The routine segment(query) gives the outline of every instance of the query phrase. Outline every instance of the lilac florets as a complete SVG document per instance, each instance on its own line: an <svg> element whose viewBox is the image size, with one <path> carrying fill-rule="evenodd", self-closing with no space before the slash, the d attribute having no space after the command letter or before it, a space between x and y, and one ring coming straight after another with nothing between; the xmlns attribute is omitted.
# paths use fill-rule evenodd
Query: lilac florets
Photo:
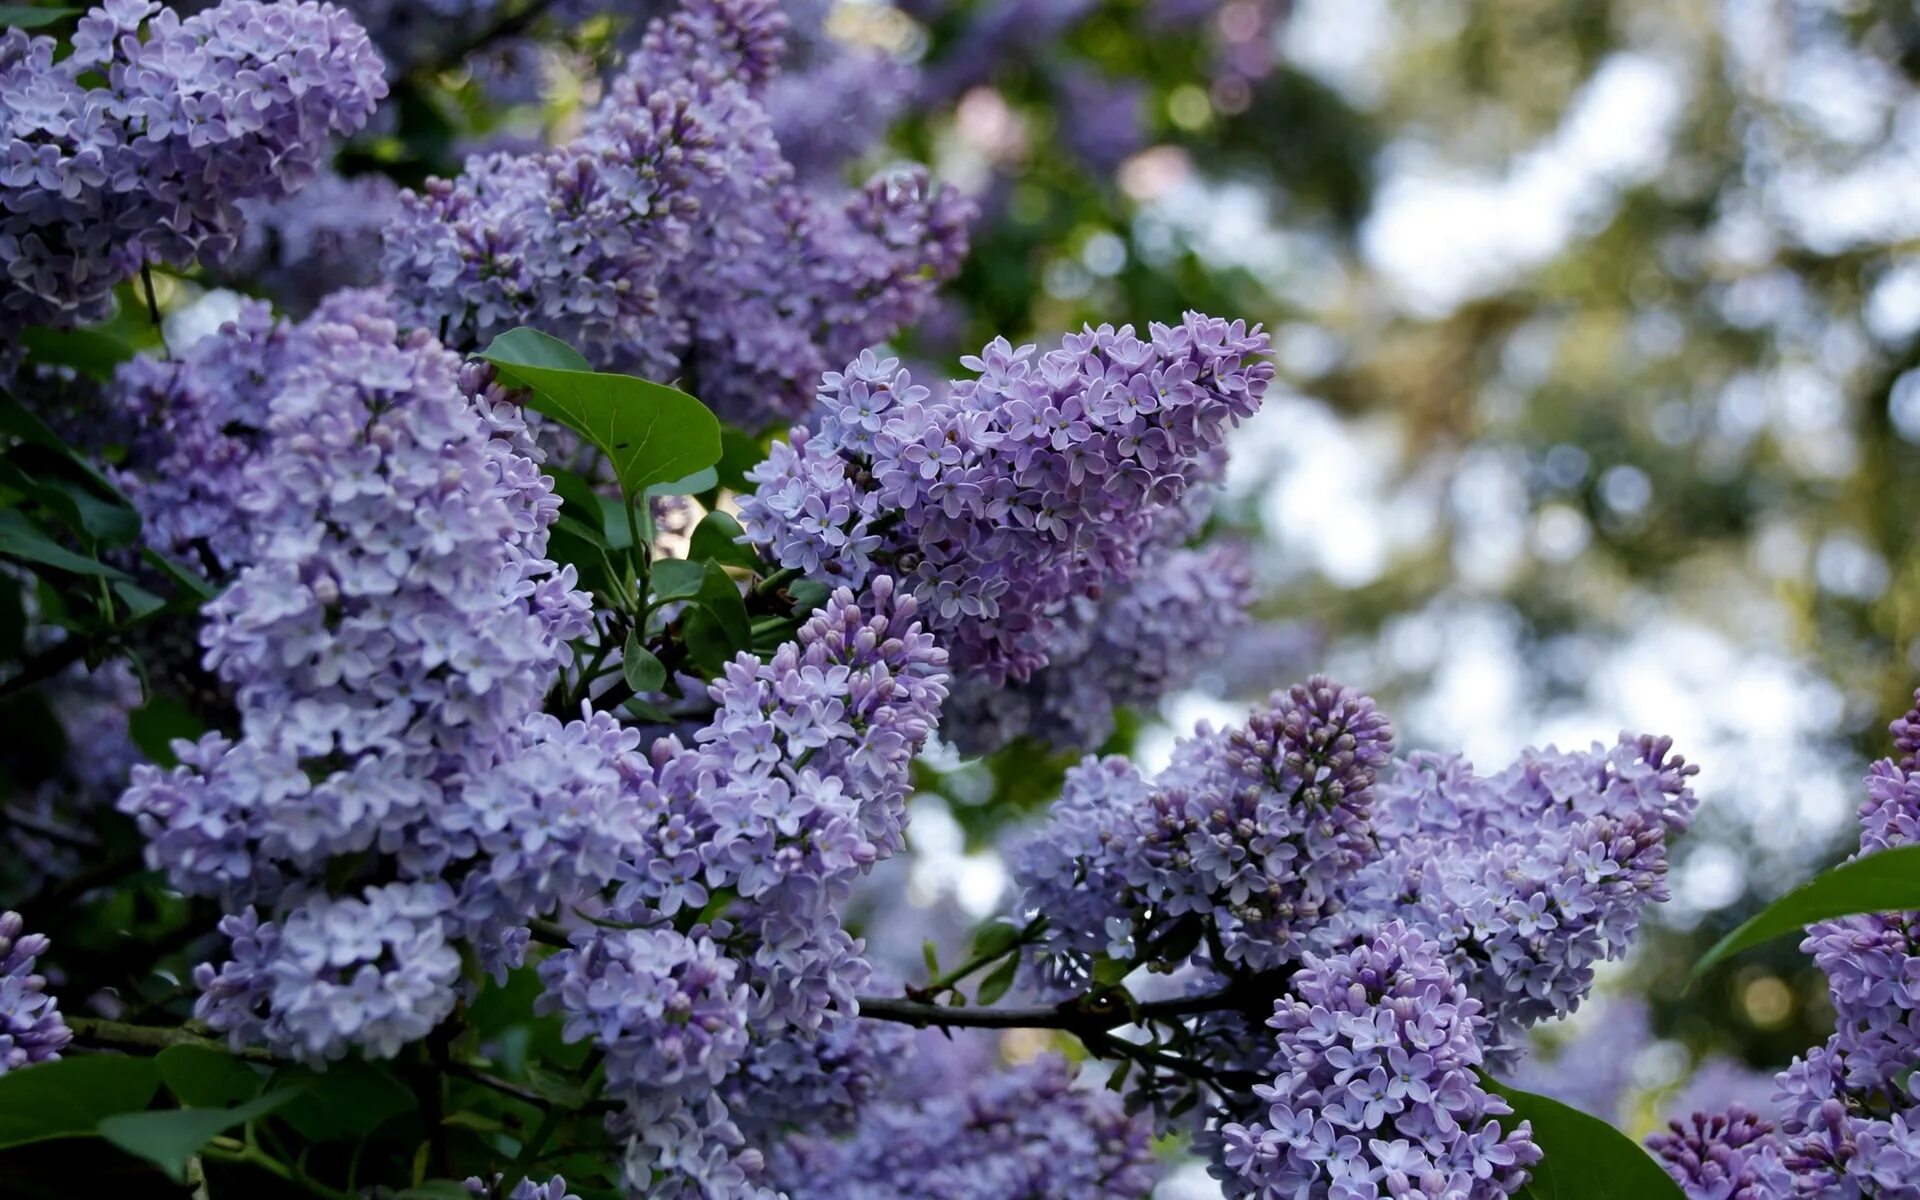
<svg viewBox="0 0 1920 1200"><path fill-rule="evenodd" d="M1723 1114L1694 1113L1689 1118L1672 1120L1667 1131L1648 1136L1647 1145L1690 1200L1779 1200L1794 1193L1794 1185L1779 1156L1773 1125L1737 1104Z"/></svg>
<svg viewBox="0 0 1920 1200"><path fill-rule="evenodd" d="M795 185L758 94L784 50L784 16L767 0L692 0L655 24L576 140L542 154L476 157L461 177L403 197L401 219L388 234L383 271L413 318L458 344L477 343L515 325L530 324L572 343L601 366L683 383L724 416L752 427L800 414L821 372L914 321L935 287L958 269L972 208L951 189L934 187L918 171L884 177L843 198Z"/></svg>
<svg viewBox="0 0 1920 1200"><path fill-rule="evenodd" d="M23 920L17 912L0 913L0 1074L59 1058L60 1052L73 1037L59 1010L57 999L45 991L46 979L35 971L37 957L46 952L49 942L43 935L23 933Z"/></svg>
<svg viewBox="0 0 1920 1200"><path fill-rule="evenodd" d="M95 320L105 315L114 286L152 262L183 267L202 257L217 260L233 247L241 200L285 195L312 178L332 137L358 132L386 92L380 60L360 27L334 5L230 0L184 19L156 3L121 0L89 11L77 24L70 54L56 63L56 40L12 30L0 36L0 261L6 267L0 302L10 325Z"/></svg>
<svg viewBox="0 0 1920 1200"><path fill-rule="evenodd" d="M1667 739L1623 737L1612 749L1596 745L1586 752L1530 751L1502 774L1482 778L1460 760L1416 754L1380 784L1372 809L1381 851L1346 895L1347 913L1322 934L1331 941L1364 934L1377 921L1399 916L1425 929L1485 1011L1489 1059L1500 1069L1517 1058L1526 1026L1572 1011L1591 987L1594 965L1625 953L1645 906L1667 899L1668 840L1688 827L1696 800L1687 782L1696 769L1670 752Z"/></svg>
<svg viewBox="0 0 1920 1200"><path fill-rule="evenodd" d="M1243 728L1220 733L1205 730L1177 748L1173 765L1148 788L1125 760L1089 761L1071 774L1050 826L1025 845L1016 859L1015 879L1026 889L1025 907L1048 914L1045 969L1069 980L1083 975L1093 954L1167 968L1175 965L1195 947L1195 937L1178 938L1173 927L1196 922L1213 952L1226 956L1217 966L1265 970L1298 959L1305 934L1323 919L1374 846L1369 823L1369 791L1391 752L1392 729L1367 698L1320 677L1273 697Z"/></svg>
<svg viewBox="0 0 1920 1200"><path fill-rule="evenodd" d="M824 380L817 433L797 428L750 476L758 487L742 503L742 522L751 538L784 566L858 588L873 572L896 573L918 596L956 664L994 684L1026 678L1042 666L1070 602L1132 578L1161 514L1177 505L1195 481L1207 476L1225 431L1255 410L1272 375L1260 329L1189 314L1179 326L1153 325L1143 340L1130 327L1086 329L1043 357L999 339L965 363L979 378L954 382L946 398L934 400L893 361L864 356Z"/></svg>
<svg viewBox="0 0 1920 1200"><path fill-rule="evenodd" d="M962 1089L915 1103L886 1104L872 1108L847 1141L834 1142L812 1137L791 1138L771 1156L770 1173L783 1193L795 1200L894 1200L900 1196L935 1200L1027 1200L1032 1197L1072 1197L1078 1200L1143 1200L1157 1177L1147 1127L1124 1112L1118 1097L1107 1091L1076 1088L1064 1063L1051 1056L1021 1066L975 1077Z"/></svg>
<svg viewBox="0 0 1920 1200"><path fill-rule="evenodd" d="M412 883L369 888L358 898L315 897L295 905L280 922L261 922L251 908L222 920L221 929L231 942L230 960L217 970L202 964L194 978L202 993L195 1014L213 1029L227 1034L235 1047L263 1042L277 1053L315 1063L341 1058L351 1049L376 1058L393 1057L405 1045L426 1035L452 1012L461 963L445 922L454 897L444 884Z"/></svg>
<svg viewBox="0 0 1920 1200"><path fill-rule="evenodd" d="M1220 1128L1214 1172L1232 1197L1287 1196L1349 1200L1412 1196L1482 1200L1516 1192L1540 1154L1524 1121L1504 1132L1498 1119L1512 1112L1502 1099L1485 1091L1475 1073L1482 1055L1475 1034L1479 1006L1449 974L1434 945L1396 921L1347 954L1309 960L1269 1022L1279 1047L1270 1065L1275 1083L1254 1088L1267 1107L1264 1121Z"/></svg>

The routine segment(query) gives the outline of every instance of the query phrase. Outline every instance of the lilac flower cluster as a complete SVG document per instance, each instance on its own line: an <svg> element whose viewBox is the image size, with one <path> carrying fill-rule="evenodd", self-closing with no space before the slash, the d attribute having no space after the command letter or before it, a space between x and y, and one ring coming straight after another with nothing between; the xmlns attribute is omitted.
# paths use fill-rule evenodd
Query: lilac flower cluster
<svg viewBox="0 0 1920 1200"><path fill-rule="evenodd" d="M23 933L23 920L17 912L0 913L0 1077L18 1068L56 1059L73 1035L59 1012L57 999L45 992L45 978L34 971L37 957L46 951L49 943L43 935Z"/></svg>
<svg viewBox="0 0 1920 1200"><path fill-rule="evenodd" d="M589 1040L604 1049L608 1084L615 1095L638 1107L707 1095L725 1077L747 1047L745 986L734 982L737 967L709 939L689 937L670 929L610 930L597 928L574 934L574 948L550 956L538 968L546 989L536 1008L565 1014L564 1035L571 1041Z"/></svg>
<svg viewBox="0 0 1920 1200"><path fill-rule="evenodd" d="M1526 1026L1572 1011L1591 987L1594 964L1624 954L1645 905L1667 899L1668 839L1688 828L1696 801L1687 781L1697 769L1671 753L1669 739L1622 737L1616 745L1581 752L1529 751L1500 775L1480 778L1461 759L1415 754L1382 782L1374 795L1372 819L1380 854L1353 880L1345 898L1346 912L1322 934L1335 945L1396 916L1415 924L1435 940L1449 965L1483 1007L1489 1060L1502 1069L1521 1053Z"/></svg>
<svg viewBox="0 0 1920 1200"><path fill-rule="evenodd" d="M1130 327L1087 329L1043 357L998 339L965 365L979 373L936 401L894 360L865 355L823 381L817 431L799 428L750 474L757 488L740 506L747 535L784 566L858 587L875 571L893 572L919 596L955 664L993 684L1027 678L1044 663L1069 603L1131 579L1161 514L1179 503L1197 477L1204 477L1227 430L1257 407L1273 374L1261 330L1189 313L1179 326L1153 325L1143 340Z"/></svg>
<svg viewBox="0 0 1920 1200"><path fill-rule="evenodd" d="M1835 1034L1778 1075L1777 1155L1800 1193L1912 1198L1920 1195L1920 1099L1911 1076L1920 1057L1920 925L1912 912L1848 917L1810 925L1803 946L1827 974L1836 1018ZM1861 812L1860 854L1920 843L1920 777L1899 763L1885 759L1869 769ZM1895 723L1895 740L1904 740L1911 723Z"/></svg>
<svg viewBox="0 0 1920 1200"><path fill-rule="evenodd" d="M1222 655L1245 622L1253 597L1250 572L1240 547L1223 543L1197 549L1180 548L1142 565L1140 574L1126 585L1106 592L1098 601L1078 596L1070 602L1048 650L1048 664L1024 681L996 688L970 677L957 686L942 726L943 736L969 752L988 752L1025 735L1064 750L1092 748L1112 735L1118 709L1148 706L1187 682L1200 666Z"/></svg>
<svg viewBox="0 0 1920 1200"><path fill-rule="evenodd" d="M854 991L870 972L838 918L854 877L902 848L910 763L931 732L945 691L945 656L919 624L914 602L882 578L861 603L843 588L764 664L742 656L710 688L719 710L690 746L665 737L650 749L657 771L654 789L642 793L644 851L624 877L615 902L668 914L705 903L712 889L732 888L743 902L734 909L735 933L754 948L747 962L757 1024L817 1034L829 1007L851 1012Z"/></svg>
<svg viewBox="0 0 1920 1200"><path fill-rule="evenodd" d="M783 1194L794 1200L1024 1200L1031 1197L1073 1197L1077 1200L1145 1200L1157 1177L1146 1126L1126 1115L1118 1097L1107 1091L1076 1088L1063 1061L1045 1056L1015 1068L973 1076L963 1088L921 1100L876 1105L865 1113L851 1137L837 1142L799 1134L782 1143L770 1158L770 1175Z"/></svg>
<svg viewBox="0 0 1920 1200"><path fill-rule="evenodd" d="M1177 936L1176 927L1198 923L1208 936L1217 969L1271 969L1299 959L1309 931L1322 921L1374 846L1367 815L1374 778L1391 753L1392 729L1366 697L1318 677L1289 691L1275 693L1244 727L1218 733L1206 727L1179 745L1169 769L1149 784L1125 759L1087 760L1071 772L1046 828L1016 851L1014 877L1023 890L1022 907L1049 917L1040 965L1045 976L1064 983L1087 978L1094 955L1171 970L1193 950L1194 939Z"/></svg>
<svg viewBox="0 0 1920 1200"><path fill-rule="evenodd" d="M56 62L57 40L9 29L0 40L0 261L5 267L0 304L9 325L96 320L107 313L113 287L152 262L184 267L201 257L216 261L232 248L242 200L288 194L314 176L330 138L362 129L386 91L380 62L361 27L332 5L229 0L185 19L151 0L110 0L78 21L70 53Z"/></svg>
<svg viewBox="0 0 1920 1200"><path fill-rule="evenodd" d="M398 218L400 189L385 175L366 174L349 177L324 169L305 188L286 196L245 200L238 205L245 221L235 251L219 267L222 278L247 281L250 286L272 297L281 310L301 314L310 312L328 295L343 288L372 286L377 283L384 231Z"/></svg>
<svg viewBox="0 0 1920 1200"><path fill-rule="evenodd" d="M504 1178L496 1175L491 1184L477 1177L468 1178L463 1185L478 1200L581 1200L578 1196L569 1190L564 1177L556 1175L543 1183L524 1177L509 1191L503 1191Z"/></svg>
<svg viewBox="0 0 1920 1200"><path fill-rule="evenodd" d="M500 403L487 378L420 333L401 334L379 295L343 292L298 328L229 327L172 382L220 408L216 382L236 361L260 363L242 419L259 422L234 447L220 564L235 572L230 587L206 608L206 663L232 691L242 729L177 744L180 767L139 767L121 803L148 836L148 857L183 890L223 899L235 960L203 975L202 1016L240 1041L259 1039L302 1058L336 1057L350 1046L389 1055L450 1012L459 959L450 942L470 937L489 966L509 966L525 944L525 921L607 884L634 847L629 780L643 772L635 734L602 713L566 725L539 711L569 641L586 631L589 609L571 574L540 556L557 507L519 410ZM313 889L334 862L381 855L404 882L343 900ZM391 1006L351 1015L331 999L374 988ZM220 418L185 413L183 447ZM283 350L274 362L247 356L264 344ZM342 925L384 930L355 942Z"/></svg>
<svg viewBox="0 0 1920 1200"><path fill-rule="evenodd" d="M197 968L194 980L202 993L195 1014L237 1047L263 1043L280 1054L317 1063L339 1058L355 1047L371 1057L392 1057L407 1044L423 1037L453 1010L461 962L444 921L454 899L445 884L418 882L369 887L356 899L314 895L279 922L259 922L252 909L222 919L221 930L231 944L231 959L217 969L206 963Z"/></svg>
<svg viewBox="0 0 1920 1200"><path fill-rule="evenodd" d="M1365 943L1344 954L1309 958L1270 1019L1278 1049L1269 1065L1275 1083L1254 1088L1267 1107L1264 1121L1221 1126L1215 1172L1230 1197L1325 1196L1348 1200L1411 1196L1479 1200L1514 1193L1526 1179L1525 1168L1541 1158L1525 1121L1504 1132L1498 1119L1512 1112L1502 1099L1485 1091L1474 1072L1483 1059L1477 1037L1478 1005L1448 971L1438 948L1404 924L1392 921Z"/></svg>
<svg viewBox="0 0 1920 1200"><path fill-rule="evenodd" d="M1796 1193L1795 1183L1780 1160L1774 1125L1737 1104L1722 1114L1695 1113L1690 1117L1671 1121L1667 1131L1650 1136L1646 1143L1691 1200L1780 1200Z"/></svg>
<svg viewBox="0 0 1920 1200"><path fill-rule="evenodd" d="M412 319L457 344L473 344L514 325L531 324L574 344L602 367L682 381L722 415L753 428L801 412L821 371L914 321L936 285L958 269L971 210L956 194L913 172L879 179L841 199L795 185L760 98L784 50L785 20L769 0L688 0L674 16L655 23L577 140L543 154L476 157L461 177L403 197L401 218L388 234L383 270Z"/></svg>

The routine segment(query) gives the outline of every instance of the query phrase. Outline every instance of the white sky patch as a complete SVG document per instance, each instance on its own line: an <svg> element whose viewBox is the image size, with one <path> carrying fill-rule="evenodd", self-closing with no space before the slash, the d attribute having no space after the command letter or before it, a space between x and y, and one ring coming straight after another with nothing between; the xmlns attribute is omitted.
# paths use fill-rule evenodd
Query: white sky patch
<svg viewBox="0 0 1920 1200"><path fill-rule="evenodd" d="M1559 129L1539 146L1518 158L1502 178L1463 171L1435 159L1430 149L1402 146L1383 157L1384 176L1373 213L1362 231L1363 252L1408 308L1427 316L1440 316L1467 299L1495 290L1560 253L1580 229L1605 218L1619 189L1653 176L1667 160L1672 134L1687 95L1680 70L1647 54L1618 53L1603 62L1573 102Z"/></svg>

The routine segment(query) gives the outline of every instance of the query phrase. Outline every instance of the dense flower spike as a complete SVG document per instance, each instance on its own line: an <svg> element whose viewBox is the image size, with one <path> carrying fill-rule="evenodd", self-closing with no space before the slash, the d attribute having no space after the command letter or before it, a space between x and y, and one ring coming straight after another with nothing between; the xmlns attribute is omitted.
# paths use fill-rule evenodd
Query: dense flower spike
<svg viewBox="0 0 1920 1200"><path fill-rule="evenodd" d="M1920 1106L1910 1077L1920 1057L1920 941L1913 912L1849 917L1810 925L1803 946L1828 975L1837 1028L1824 1047L1815 1047L1779 1076L1780 1156L1803 1193L1920 1197ZM1867 797L1860 810L1862 855L1920 842L1920 777L1890 759L1873 765L1866 778ZM1909 736L1910 719L1893 725L1897 745Z"/></svg>
<svg viewBox="0 0 1920 1200"><path fill-rule="evenodd" d="M1230 1197L1299 1196L1367 1200L1383 1196L1482 1199L1516 1192L1539 1155L1524 1122L1504 1132L1498 1119L1511 1111L1504 1101L1484 1090L1474 1072L1482 1060L1475 1034L1479 1006L1449 974L1435 946L1396 921L1347 954L1309 959L1268 1023L1276 1031L1275 1082L1254 1089L1267 1106L1264 1122L1223 1125L1215 1174Z"/></svg>
<svg viewBox="0 0 1920 1200"><path fill-rule="evenodd" d="M1124 1113L1119 1098L1107 1091L1076 1088L1062 1060L1045 1057L1009 1070L974 1077L964 1088L914 1103L883 1104L869 1110L849 1139L838 1143L810 1137L790 1138L771 1158L771 1175L783 1193L793 1200L1024 1200L1031 1197L1073 1197L1079 1200L1145 1200L1157 1178L1147 1128Z"/></svg>
<svg viewBox="0 0 1920 1200"><path fill-rule="evenodd" d="M219 268L222 278L247 281L273 298L282 310L302 314L312 311L326 296L343 288L376 285L384 232L398 217L400 189L385 176L375 174L346 177L327 169L298 191L281 197L243 201L240 206L244 221L237 249Z"/></svg>
<svg viewBox="0 0 1920 1200"><path fill-rule="evenodd" d="M403 217L388 235L383 271L412 317L456 344L476 344L513 325L530 324L571 342L604 367L682 381L724 416L753 427L800 413L820 373L915 320L936 285L957 271L971 209L950 189L934 187L918 172L885 177L842 199L795 186L759 97L784 49L784 17L768 0L690 0L678 13L655 24L577 140L543 154L476 157L461 177L402 198Z"/></svg>
<svg viewBox="0 0 1920 1200"><path fill-rule="evenodd" d="M1321 935L1334 944L1395 916L1416 924L1437 942L1450 967L1484 1008L1489 1059L1502 1069L1521 1053L1526 1026L1573 1010L1591 987L1594 964L1623 955L1646 905L1667 899L1668 839L1687 829L1696 802L1687 780L1697 769L1671 753L1667 739L1622 737L1612 749L1596 745L1586 752L1530 751L1504 772L1489 778L1476 776L1462 760L1417 754L1381 782L1372 806L1381 855L1356 878L1345 899L1348 913Z"/></svg>
<svg viewBox="0 0 1920 1200"><path fill-rule="evenodd" d="M983 681L962 680L949 707L942 735L967 751L988 752L1024 735L1037 738L1064 750L1097 747L1113 733L1117 709L1148 706L1187 682L1199 667L1225 653L1232 636L1244 626L1252 597L1251 578L1241 550L1223 543L1203 549L1178 549L1142 567L1141 574L1128 584L1108 591L1098 602L1081 596L1071 601L1048 651L1048 664L1024 682L995 688Z"/></svg>
<svg viewBox="0 0 1920 1200"><path fill-rule="evenodd" d="M1698 1114L1670 1122L1669 1131L1648 1137L1647 1144L1691 1200L1780 1200L1795 1193L1794 1183L1780 1160L1773 1126L1737 1104L1723 1115Z"/></svg>
<svg viewBox="0 0 1920 1200"><path fill-rule="evenodd" d="M36 958L47 951L48 941L44 936L24 933L22 917L16 912L0 913L0 1076L32 1064L57 1059L72 1035L59 1011L57 999L45 992L45 978L35 972Z"/></svg>
<svg viewBox="0 0 1920 1200"><path fill-rule="evenodd" d="M303 327L312 355L273 386L262 451L241 469L235 504L247 534L246 566L207 612L206 664L233 688L244 732L237 742L215 733L186 748L172 772L142 767L122 804L153 838L148 854L185 889L248 903L340 854L405 848L413 874L439 873L462 848L438 822L446 789L459 783L462 754L487 767L539 704L571 638L584 631L583 599L571 590L572 576L539 556L557 505L533 461L493 429L461 387L459 361L421 334L400 335L375 296L345 293Z"/></svg>
<svg viewBox="0 0 1920 1200"><path fill-rule="evenodd" d="M231 942L232 959L217 970L203 963L194 977L202 992L195 1015L239 1046L262 1042L281 1055L317 1063L339 1058L355 1047L370 1057L388 1058L427 1034L453 1010L461 958L449 941L445 918L452 904L452 890L438 883L395 884L368 888L360 898L333 899L321 895L297 904L280 922L260 922L252 909L223 919L221 928Z"/></svg>
<svg viewBox="0 0 1920 1200"><path fill-rule="evenodd" d="M497 1175L491 1184L477 1177L468 1178L463 1185L478 1200L581 1200L578 1196L569 1190L564 1178L557 1175L541 1183L529 1178L522 1178L510 1191L503 1189L504 1179Z"/></svg>
<svg viewBox="0 0 1920 1200"><path fill-rule="evenodd" d="M112 0L79 20L70 54L56 62L56 39L10 30L0 37L0 259L0 310L9 325L93 320L105 315L113 287L151 263L185 267L200 258L216 260L232 249L242 200L286 195L314 176L331 138L362 129L386 91L381 64L362 29L333 5L230 0L184 19L150 0Z"/></svg>
<svg viewBox="0 0 1920 1200"><path fill-rule="evenodd" d="M1226 431L1257 408L1272 375L1261 330L1189 313L1180 326L1153 325L1143 340L1130 327L1087 329L1041 357L1000 340L964 363L980 377L954 383L945 399L935 400L893 360L864 355L824 381L818 430L796 429L751 475L758 487L741 505L748 535L784 566L858 587L874 572L896 572L914 591L958 666L992 683L1025 678L1042 666L1069 603L1131 579L1161 513L1179 503L1197 477L1206 475Z"/></svg>
<svg viewBox="0 0 1920 1200"><path fill-rule="evenodd" d="M746 1049L746 991L734 982L736 968L709 939L693 939L668 929L623 931L595 929L574 935L574 948L555 954L540 965L540 976L547 989L538 1006L565 1014L564 1035L571 1041L591 1040L606 1052L607 1082L617 1096L644 1107L667 1097L700 1098L711 1092Z"/></svg>
<svg viewBox="0 0 1920 1200"><path fill-rule="evenodd" d="M1271 969L1300 958L1306 933L1322 920L1374 845L1368 822L1370 789L1391 748L1391 728L1368 699L1320 677L1276 694L1243 728L1218 733L1205 728L1180 746L1170 769L1149 786L1124 759L1089 760L1072 772L1048 827L1017 852L1015 878L1025 890L1023 907L1049 915L1043 963L1050 976L1083 978L1095 953L1144 964L1178 965L1197 940L1178 931L1183 924L1226 958L1217 968Z"/></svg>

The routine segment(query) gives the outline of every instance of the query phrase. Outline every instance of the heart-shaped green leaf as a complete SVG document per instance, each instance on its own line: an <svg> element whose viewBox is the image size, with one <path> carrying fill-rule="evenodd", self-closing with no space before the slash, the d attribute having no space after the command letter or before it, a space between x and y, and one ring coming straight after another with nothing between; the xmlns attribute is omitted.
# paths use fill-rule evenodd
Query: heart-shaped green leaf
<svg viewBox="0 0 1920 1200"><path fill-rule="evenodd" d="M1900 846L1857 858L1834 867L1778 899L1721 939L1696 964L1691 975L1695 980L1714 965L1739 952L1776 937L1797 932L1809 923L1850 915L1881 912L1920 911L1920 846Z"/></svg>

